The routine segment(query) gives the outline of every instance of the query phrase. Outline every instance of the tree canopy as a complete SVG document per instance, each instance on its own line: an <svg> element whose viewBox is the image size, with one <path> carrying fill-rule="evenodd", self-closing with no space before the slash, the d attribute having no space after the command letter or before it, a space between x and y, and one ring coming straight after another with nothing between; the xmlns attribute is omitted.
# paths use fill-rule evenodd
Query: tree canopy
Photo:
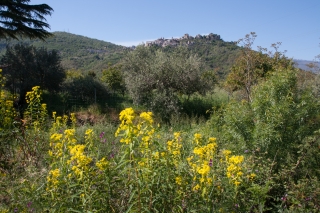
<svg viewBox="0 0 320 213"><path fill-rule="evenodd" d="M292 61L287 58L283 53L278 51L280 43L270 45L275 49L275 52L268 52L267 48L258 47L259 51L253 51L253 45L254 41L257 36L254 32L250 32L252 33L246 35L244 39L241 39L237 42L243 45L241 53L232 67L230 72L226 79L225 85L229 91L244 90L246 100L251 101L252 87L257 84L261 80L266 78L269 74L275 71L279 68L288 69L294 69Z"/></svg>
<svg viewBox="0 0 320 213"><path fill-rule="evenodd" d="M30 0L1 0L0 5L0 39L10 39L8 38L19 39L20 37L35 38L39 38L43 40L47 37L51 35L45 28L50 28L49 24L46 21L45 16L50 15L54 11L51 7L46 4L32 5L29 4Z"/></svg>
<svg viewBox="0 0 320 213"><path fill-rule="evenodd" d="M46 90L51 91L57 91L60 85L65 77L65 73L60 63L60 57L57 51L54 50L50 51L44 48L36 48L33 46L27 46L19 44L14 46L8 46L6 53L1 59L1 64L5 64L4 72L6 79L7 86L15 93L19 94L20 98L19 102L20 104L24 103L24 98L27 91L30 91L33 86L37 85Z"/></svg>
<svg viewBox="0 0 320 213"><path fill-rule="evenodd" d="M211 89L213 85L212 78L205 78L204 64L198 56L191 53L185 47L180 47L171 52L166 52L159 50L154 50L148 47L139 46L136 50L129 53L124 61L124 76L127 89L135 104L141 104L146 106L162 116L165 120L175 113L179 113L179 101L178 96L184 94L189 96L194 93L199 93L203 94L207 91Z"/></svg>
<svg viewBox="0 0 320 213"><path fill-rule="evenodd" d="M102 71L102 75L101 80L107 84L109 88L110 89L114 92L119 92L123 95L124 95L125 89L125 84L123 76L121 70L121 65L116 65L112 66L110 62L108 68Z"/></svg>

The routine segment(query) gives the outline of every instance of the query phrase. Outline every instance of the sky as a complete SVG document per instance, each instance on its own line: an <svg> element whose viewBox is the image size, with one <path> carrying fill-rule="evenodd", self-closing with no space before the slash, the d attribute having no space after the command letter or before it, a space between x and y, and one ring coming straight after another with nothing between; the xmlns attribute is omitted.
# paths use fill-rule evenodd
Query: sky
<svg viewBox="0 0 320 213"><path fill-rule="evenodd" d="M54 9L53 15L45 17L51 28L49 32L63 31L125 46L137 45L160 38L179 38L187 33L191 36L204 35L211 33L218 34L225 41L237 41L252 31L258 35L253 46L260 46L271 50L271 43L282 42L279 51L286 51L286 56L293 59L314 60L316 56L320 54L320 0L197 0L114 0L95 0L91 1L77 0L31 0L29 4L47 4Z"/></svg>

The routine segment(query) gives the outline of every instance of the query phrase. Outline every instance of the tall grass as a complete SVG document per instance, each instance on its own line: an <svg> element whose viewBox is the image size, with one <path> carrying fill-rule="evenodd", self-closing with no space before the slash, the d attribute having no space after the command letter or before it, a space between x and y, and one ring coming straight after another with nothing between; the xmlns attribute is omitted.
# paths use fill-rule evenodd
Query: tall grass
<svg viewBox="0 0 320 213"><path fill-rule="evenodd" d="M203 96L203 95L196 94L192 95L189 97L184 95L180 98L182 109L182 113L190 117L203 117L207 120L210 116L210 112L214 109L218 109L221 108L224 104L228 103L229 99L227 92L222 89L216 88L215 90Z"/></svg>
<svg viewBox="0 0 320 213"><path fill-rule="evenodd" d="M303 131L303 127L289 125L285 128L295 128L305 134L303 139L296 139L291 148L274 140L269 140L273 147L263 146L259 144L272 136L279 138L281 132L276 135L268 134L284 130L277 127L279 119L283 118L282 124L288 121L288 117L281 117L282 113L295 111L296 116L290 116L291 124L303 115L313 116L305 125L317 125L317 104L306 94L292 98L294 93L282 93L292 88L288 84L282 85L283 79L276 77L272 81L265 83L256 94L261 98L252 103L232 101L228 103L228 96L222 91L204 98L194 96L184 103L188 106L199 103L198 109L203 111L193 116L182 115L172 117L170 125L161 123L161 118L155 118L152 112L145 111L141 108L137 110L129 107L121 111L116 123L107 117L119 113L114 111L105 115L106 109L100 105L91 105L88 109L65 115L57 113L47 113L47 108L41 101L41 94L38 87L30 92L24 121L15 120L13 114L1 112L3 118L0 131L1 147L0 186L0 212L316 212L320 211L319 171L310 169L318 165L320 140L319 131ZM282 89L281 94L289 94L282 98L267 96L268 86ZM1 109L14 110L12 105L1 99ZM92 116L96 119L92 122L80 122L81 116ZM272 112L272 122L268 122L260 112ZM205 109L211 111L211 118L209 122L203 114ZM286 147L287 155L281 150L274 153L275 147ZM264 107L265 111L258 111L260 105ZM285 130L283 139L288 138ZM256 135L257 126L260 128ZM253 140L257 136L259 140Z"/></svg>

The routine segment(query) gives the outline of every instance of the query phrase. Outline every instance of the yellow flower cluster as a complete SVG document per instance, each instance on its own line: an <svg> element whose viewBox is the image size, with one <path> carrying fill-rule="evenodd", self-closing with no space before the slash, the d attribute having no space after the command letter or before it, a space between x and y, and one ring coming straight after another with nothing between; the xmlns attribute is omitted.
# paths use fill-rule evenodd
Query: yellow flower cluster
<svg viewBox="0 0 320 213"><path fill-rule="evenodd" d="M8 100L2 101L2 100L0 101L1 107L1 114L2 120L3 118L2 124L4 127L11 126L13 122L14 117L17 115L16 111L14 110L13 101ZM1 96L1 100L3 98L2 94Z"/></svg>
<svg viewBox="0 0 320 213"><path fill-rule="evenodd" d="M94 137L94 134L92 129L87 129L85 133L85 138L87 143L91 143Z"/></svg>
<svg viewBox="0 0 320 213"><path fill-rule="evenodd" d="M0 69L0 111L0 128L3 127L8 127L12 125L15 117L17 116L17 114L13 106L12 95L7 92L3 91L2 88L4 85L5 76L4 78L1 73L3 71Z"/></svg>
<svg viewBox="0 0 320 213"><path fill-rule="evenodd" d="M236 187L239 186L242 181L243 172L241 166L244 160L244 156L234 156L236 155L230 156L231 152L232 151L226 150L222 153L226 156L225 157L228 168L227 166L227 172L226 174L229 179L233 182Z"/></svg>
<svg viewBox="0 0 320 213"><path fill-rule="evenodd" d="M55 121L56 117L56 112L54 112L56 111L52 112L52 116Z"/></svg>
<svg viewBox="0 0 320 213"><path fill-rule="evenodd" d="M58 179L60 175L60 171L59 169L56 169L49 171L49 173L47 177L48 187L47 185L47 190L58 188L57 187L59 183L59 180Z"/></svg>
<svg viewBox="0 0 320 213"><path fill-rule="evenodd" d="M69 149L71 157L68 161L69 164L72 165L72 170L76 176L80 179L84 178L83 177L84 172L88 172L89 168L88 165L92 162L92 158L89 157L85 155L84 151L86 147L87 146L83 145L77 144L78 145L70 146Z"/></svg>
<svg viewBox="0 0 320 213"><path fill-rule="evenodd" d="M115 134L116 137L120 135L120 133L122 137L120 140L121 143L129 144L133 142L133 140L136 140L142 143L139 144L142 153L149 149L150 143L155 131L153 126L152 125L153 123L152 112L142 112L139 117L136 114L132 108L127 108L120 112L119 120L120 118L121 123Z"/></svg>
<svg viewBox="0 0 320 213"><path fill-rule="evenodd" d="M127 147L131 150L136 149L140 152L130 152L130 160L133 162L134 161L135 168L139 170L139 174L144 180L148 180L153 169L155 167L161 162L160 158L164 156L164 152L160 152L154 149L154 145L153 142L156 137L155 134L155 129L153 126L153 112L143 112L138 115L132 108L127 108L120 112L119 118L121 123L116 131L115 136L121 136L120 142L126 145L130 145Z"/></svg>
<svg viewBox="0 0 320 213"><path fill-rule="evenodd" d="M247 178L252 181L256 176L256 174L252 173L248 175L247 174Z"/></svg>
<svg viewBox="0 0 320 213"><path fill-rule="evenodd" d="M139 122L137 125L136 131L134 133L138 135L136 136L141 136L141 140L140 147L142 153L146 153L151 151L150 150L149 148L151 144L155 130L153 126L153 116L152 112L142 112L139 117Z"/></svg>
<svg viewBox="0 0 320 213"><path fill-rule="evenodd" d="M160 155L159 151L155 151L157 152L153 152L152 155L153 159L158 160L160 159ZM161 153L161 156L165 155L164 154L164 153L165 152Z"/></svg>
<svg viewBox="0 0 320 213"><path fill-rule="evenodd" d="M105 157L99 160L93 157L90 153L94 153L93 141L95 140L94 130L90 129L86 129L84 137L84 143L79 143L76 136L76 129L67 129L61 134L54 131L61 131L62 128L58 126L64 123L65 117L57 116L55 112L53 115L56 126L50 130L52 131L50 139L50 149L49 154L52 158L51 169L47 176L47 190L54 192L56 196L59 196L60 189L61 190L66 190L61 187L69 187L73 184L74 190L78 190L80 188L81 192L85 192L90 189L90 184L88 185L89 180L90 182L96 177L100 179L104 177L106 169L109 167L110 163ZM81 193L79 196L85 200L86 193ZM58 188L59 190L54 190Z"/></svg>
<svg viewBox="0 0 320 213"><path fill-rule="evenodd" d="M121 111L120 114L119 118L121 122L120 126L118 128L115 133L115 136L118 137L120 133L123 133L128 132L126 133L128 134L121 138L120 142L128 144L132 142L133 132L135 132L136 127L133 124L133 120L136 118L134 110L131 108L126 108L126 109Z"/></svg>
<svg viewBox="0 0 320 213"><path fill-rule="evenodd" d="M135 113L133 109L131 108L126 108L126 109L121 111L120 114L119 118L121 122L121 124L119 128L122 127L127 126L133 124L133 120L135 119ZM116 137L117 135L118 130L116 133ZM122 130L121 128L119 131Z"/></svg>
<svg viewBox="0 0 320 213"><path fill-rule="evenodd" d="M217 149L216 138L210 137L208 142L207 145L200 146L200 145L196 146L193 151L194 155L190 157L187 158L188 163L191 168L191 169L194 174L194 181L198 180L199 182L193 188L194 192L200 189L202 187L200 186L205 187L205 185L212 185L213 180L210 176L210 173L213 162L213 158ZM194 140L197 144L201 144L203 140L202 135L198 133L197 132L194 136Z"/></svg>
<svg viewBox="0 0 320 213"><path fill-rule="evenodd" d="M51 135L50 140L50 145L51 149L48 152L51 157L53 157L58 158L62 156L63 152L63 142L65 141L60 141L63 136L62 134L55 133Z"/></svg>
<svg viewBox="0 0 320 213"><path fill-rule="evenodd" d="M65 125L66 126L69 118L68 117L67 115L63 115L62 120L63 125Z"/></svg>
<svg viewBox="0 0 320 213"><path fill-rule="evenodd" d="M26 101L27 103L31 103L34 99L40 99L42 93L40 89L40 86L34 86L32 89L32 91L26 93Z"/></svg>
<svg viewBox="0 0 320 213"><path fill-rule="evenodd" d="M169 155L173 158L173 162L175 166L177 166L181 157L181 153L182 143L181 133L179 132L174 132L174 139L172 140L167 141L167 150Z"/></svg>
<svg viewBox="0 0 320 213"><path fill-rule="evenodd" d="M56 111L52 112L53 123L52 124L51 132L55 132L60 130L63 129L67 128L69 119L69 116L65 115L61 116L56 116ZM75 112L70 114L70 119L72 124L72 128L75 128L76 122Z"/></svg>
<svg viewBox="0 0 320 213"><path fill-rule="evenodd" d="M217 146L216 142L216 138L209 137L209 143L207 145L195 147L193 151L193 153L197 155L200 159L204 160L208 159L212 159L212 157L214 153L216 150Z"/></svg>
<svg viewBox="0 0 320 213"><path fill-rule="evenodd" d="M140 114L140 118L141 118L145 121L149 123L150 125L153 124L153 116L152 112L143 112Z"/></svg>
<svg viewBox="0 0 320 213"><path fill-rule="evenodd" d="M197 145L201 145L202 141L202 135L198 133L195 133L194 136L194 141L196 144Z"/></svg>
<svg viewBox="0 0 320 213"><path fill-rule="evenodd" d="M64 132L64 134L57 133L53 133L50 138L50 148L51 148L48 152L50 156L54 158L59 159L64 156L64 154L68 151L67 148L71 148L77 141L75 137L75 129L66 129Z"/></svg>
<svg viewBox="0 0 320 213"><path fill-rule="evenodd" d="M26 101L28 105L24 112L25 124L28 128L29 125L33 127L35 131L40 131L43 125L41 125L47 122L47 105L43 103L41 103L41 99L42 91L40 90L40 86L36 86L32 88L32 91L26 93Z"/></svg>
<svg viewBox="0 0 320 213"><path fill-rule="evenodd" d="M176 177L175 180L176 184L181 185L182 183L182 177L180 176Z"/></svg>
<svg viewBox="0 0 320 213"><path fill-rule="evenodd" d="M56 116L56 112L55 111L53 112L52 113L53 122L51 130L53 132L57 131L60 126L61 128L62 123L61 121L62 117L60 116Z"/></svg>
<svg viewBox="0 0 320 213"><path fill-rule="evenodd" d="M55 158L59 158L67 151L66 149L68 146L69 150L77 141L75 137L75 129L68 129L64 131L64 134L54 133L51 135L50 140L50 144L51 150L49 150L49 155Z"/></svg>
<svg viewBox="0 0 320 213"><path fill-rule="evenodd" d="M109 164L109 162L104 158L103 158L97 162L96 161L96 166L100 169L98 170L104 171L106 169Z"/></svg>

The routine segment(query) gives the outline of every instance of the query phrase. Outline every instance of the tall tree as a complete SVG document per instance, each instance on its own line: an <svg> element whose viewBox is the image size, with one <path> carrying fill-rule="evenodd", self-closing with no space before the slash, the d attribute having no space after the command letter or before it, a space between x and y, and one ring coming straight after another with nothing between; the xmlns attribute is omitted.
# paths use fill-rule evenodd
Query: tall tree
<svg viewBox="0 0 320 213"><path fill-rule="evenodd" d="M178 48L171 52L166 52L159 50L154 50L151 48L142 46L138 46L134 51L129 52L123 63L124 77L127 89L135 104L142 104L153 110L155 113L160 114L165 121L168 121L171 115L179 112L179 95L184 94L189 96L196 92L204 94L206 91L210 90L213 85L212 78L205 78L204 71L204 65L202 59L190 52L187 48L183 47Z"/></svg>
<svg viewBox="0 0 320 213"><path fill-rule="evenodd" d="M257 36L254 32L250 32L252 33L246 35L245 38L239 40L238 43L242 45L242 50L241 54L235 63L226 79L226 86L229 91L244 90L246 100L250 102L252 101L251 95L253 86L263 79L264 79L272 72L276 70L287 69L294 69L292 61L287 58L283 53L278 51L279 47L281 43L272 44L271 47L276 51L271 52L264 48L258 47L259 51L255 51L252 49L254 41Z"/></svg>
<svg viewBox="0 0 320 213"><path fill-rule="evenodd" d="M49 24L46 21L45 16L50 15L54 11L51 7L46 4L33 5L29 5L30 0L0 0L0 39L7 39L11 38L15 39L19 39L19 37L35 38L39 38L43 40L52 34L48 32L45 28L50 28Z"/></svg>
<svg viewBox="0 0 320 213"><path fill-rule="evenodd" d="M101 80L107 84L109 88L110 89L114 92L119 92L123 95L124 95L125 89L125 84L122 72L121 73L122 66L120 65L116 65L112 66L110 62L108 65L108 68L102 71L102 75Z"/></svg>
<svg viewBox="0 0 320 213"><path fill-rule="evenodd" d="M38 85L43 89L47 89L49 91L57 91L60 85L65 77L65 73L60 63L60 57L57 51L54 50L50 51L44 48L40 48L38 49L33 46L27 46L19 44L12 47L8 46L5 55L1 59L1 63L7 66L4 70L4 74L7 80L6 84L13 92L19 94L19 104L23 104L26 92L31 90L32 87Z"/></svg>

